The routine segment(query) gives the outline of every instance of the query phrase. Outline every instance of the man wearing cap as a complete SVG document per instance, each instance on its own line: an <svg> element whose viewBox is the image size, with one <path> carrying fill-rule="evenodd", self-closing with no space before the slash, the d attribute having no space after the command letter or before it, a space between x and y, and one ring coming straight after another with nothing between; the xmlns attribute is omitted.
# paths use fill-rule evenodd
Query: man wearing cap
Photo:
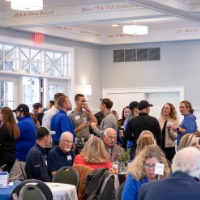
<svg viewBox="0 0 200 200"><path fill-rule="evenodd" d="M161 132L161 131L158 120L154 117L150 116L149 117L150 107L154 105L148 103L146 100L141 100L138 105L139 115L131 119L128 123L127 128L125 131L125 139L131 141L133 141L133 153L135 152L136 144L136 142L140 134L143 130L148 130L152 132L156 140L158 145L161 146L162 137Z"/></svg>
<svg viewBox="0 0 200 200"><path fill-rule="evenodd" d="M25 162L26 156L28 152L35 143L36 139L35 137L36 127L33 120L30 115L29 111L29 107L25 104L21 104L17 106L17 108L12 111L16 113L16 118L18 119L18 123L17 124L19 128L20 132L20 137L17 141L16 146L16 160L10 172L9 177L10 181L21 180L22 180L26 177L23 176L23 172L25 167Z"/></svg>
<svg viewBox="0 0 200 200"><path fill-rule="evenodd" d="M129 105L130 112L128 117L127 118L124 123L124 130L126 130L126 128L128 124L128 123L130 120L131 119L136 116L138 116L139 111L138 110L138 102L136 101L132 101Z"/></svg>
<svg viewBox="0 0 200 200"><path fill-rule="evenodd" d="M51 141L51 135L56 133L53 131L48 130L50 129L43 127L41 127L37 129L36 134L36 142L35 146L32 147L28 153L26 159L26 164L25 168L26 174L28 179L38 179L44 181L49 182L51 181L51 177L48 175L47 166L47 161L46 157L45 148Z"/></svg>
<svg viewBox="0 0 200 200"><path fill-rule="evenodd" d="M71 150L73 142L73 134L69 132L63 132L61 135L59 142L59 145L56 145L53 149L52 148L48 154L47 158L48 164L48 171L52 174L50 175L54 176L57 170L62 167L67 166L72 166L73 164L74 159L75 155L73 151Z"/></svg>
<svg viewBox="0 0 200 200"><path fill-rule="evenodd" d="M128 118L125 120L124 125L124 131L126 130L128 123L132 118L138 116L139 111L138 108L138 102L136 101L132 101L129 105L130 112ZM128 140L126 141L125 139L124 142L127 149L129 149L133 147L133 141L131 140L132 141ZM131 156L132 158L132 155Z"/></svg>

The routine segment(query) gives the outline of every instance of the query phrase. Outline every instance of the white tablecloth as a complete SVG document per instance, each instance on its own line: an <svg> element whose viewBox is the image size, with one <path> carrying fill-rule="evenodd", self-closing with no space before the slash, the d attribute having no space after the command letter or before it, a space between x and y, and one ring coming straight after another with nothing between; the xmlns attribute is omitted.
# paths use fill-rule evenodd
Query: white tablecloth
<svg viewBox="0 0 200 200"><path fill-rule="evenodd" d="M46 182L44 183L47 185L48 185L52 192L53 196L53 200L78 200L77 195L76 187L74 185L58 183Z"/></svg>

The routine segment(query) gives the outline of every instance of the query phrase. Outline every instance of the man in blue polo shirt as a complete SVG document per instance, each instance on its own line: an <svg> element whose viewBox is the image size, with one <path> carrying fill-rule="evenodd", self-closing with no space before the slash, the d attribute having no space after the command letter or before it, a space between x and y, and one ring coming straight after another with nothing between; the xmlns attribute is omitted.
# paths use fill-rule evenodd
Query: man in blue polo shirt
<svg viewBox="0 0 200 200"><path fill-rule="evenodd" d="M36 134L36 142L35 146L32 147L28 153L26 159L26 164L25 168L26 174L28 179L38 179L46 182L50 182L51 181L51 177L48 175L47 166L47 162L45 148L51 141L51 135L56 133L53 131L48 130L50 129L43 127L41 127L37 129Z"/></svg>
<svg viewBox="0 0 200 200"><path fill-rule="evenodd" d="M70 100L69 97L65 96L61 96L58 98L58 102L57 102L59 110L58 113L53 116L51 120L51 130L55 131L56 133L56 134L52 136L53 143L54 145L58 145L59 143L60 137L62 133L68 131L74 134L74 127L71 122L67 114L68 111L72 109L72 105Z"/></svg>
<svg viewBox="0 0 200 200"><path fill-rule="evenodd" d="M74 159L75 155L73 151L71 149L73 141L73 137L72 133L68 132L63 132L65 133L62 133L59 141L59 145L57 145L49 152L47 157L48 165L48 170L51 174L53 176L55 175L56 171L60 168L64 166L72 166L73 164Z"/></svg>

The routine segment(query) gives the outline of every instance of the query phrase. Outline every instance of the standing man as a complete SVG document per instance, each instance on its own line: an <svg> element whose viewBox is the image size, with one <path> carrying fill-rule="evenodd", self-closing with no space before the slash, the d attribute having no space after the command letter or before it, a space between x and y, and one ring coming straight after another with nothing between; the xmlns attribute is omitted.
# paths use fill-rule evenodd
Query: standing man
<svg viewBox="0 0 200 200"><path fill-rule="evenodd" d="M42 119L42 126L47 127L49 130L51 127L51 119L58 111L58 104L57 102L59 97L62 96L66 96L62 93L56 93L54 96L54 105L52 105L52 107L44 113L44 115Z"/></svg>
<svg viewBox="0 0 200 200"><path fill-rule="evenodd" d="M131 119L128 123L127 128L125 131L125 138L127 141L131 141L133 142L133 146L132 149L133 155L135 154L136 144L136 142L141 132L145 130L148 130L152 132L156 140L158 145L161 146L162 137L161 132L160 126L158 121L155 117L149 116L150 109L153 105L148 103L146 100L141 100L138 105L139 115Z"/></svg>
<svg viewBox="0 0 200 200"><path fill-rule="evenodd" d="M113 102L108 98L105 98L100 101L99 109L100 107L100 112L102 112L104 116L103 120L101 121L100 128L97 127L97 124L93 123L91 123L91 127L94 133L98 135L98 136L102 138L103 136L104 130L107 128L112 128L117 131L118 131L118 123L116 118L113 114L111 110L112 106L113 106Z"/></svg>
<svg viewBox="0 0 200 200"><path fill-rule="evenodd" d="M32 107L33 108L32 112L33 110L33 116L31 117L33 117L37 120L38 120L40 127L42 124L42 120L44 113L42 110L44 110L42 108L42 104L40 103L34 103Z"/></svg>
<svg viewBox="0 0 200 200"><path fill-rule="evenodd" d="M50 144L51 140L51 135L56 133L53 131L51 131L44 127L41 127L37 129L36 136L36 142L35 146L32 147L28 153L26 159L26 165L25 169L26 173L28 179L38 179L42 181L50 182L51 181L51 177L48 175L47 166L47 162L45 150L45 147Z"/></svg>
<svg viewBox="0 0 200 200"><path fill-rule="evenodd" d="M127 118L124 123L124 131L125 131L129 121L134 117L138 116L139 111L138 110L138 102L136 101L132 101L129 105L130 112L128 117Z"/></svg>
<svg viewBox="0 0 200 200"><path fill-rule="evenodd" d="M72 105L70 100L69 97L65 96L60 96L58 99L57 104L59 109L58 113L57 113L52 117L51 122L51 130L55 131L56 133L56 134L52 136L54 146L59 144L60 137L62 133L68 131L74 134L74 128L67 114L67 112L71 110L72 109Z"/></svg>
<svg viewBox="0 0 200 200"><path fill-rule="evenodd" d="M112 128L106 128L104 132L103 138L103 142L110 156L110 161L113 162L117 161L119 156L122 152L122 148L116 144L117 134L117 132Z"/></svg>
<svg viewBox="0 0 200 200"><path fill-rule="evenodd" d="M84 138L86 142L89 139L90 135L90 126L89 128L90 123L96 123L97 125L97 121L89 107L87 103L86 102L85 96L82 94L77 94L75 97L76 108L69 114L69 119L70 117L71 121L75 128L74 131L76 135L76 137L80 138Z"/></svg>
<svg viewBox="0 0 200 200"><path fill-rule="evenodd" d="M17 124L19 128L20 132L20 137L17 141L16 148L16 160L10 172L9 177L10 181L20 180L24 180L25 177L24 176L23 172L25 169L25 160L28 152L32 147L35 143L36 139L35 135L36 131L36 127L32 118L30 115L29 111L29 107L25 104L21 104L17 106L17 108L12 111L16 113L16 118L18 119L18 123Z"/></svg>
<svg viewBox="0 0 200 200"><path fill-rule="evenodd" d="M52 148L48 154L47 158L48 164L48 170L51 174L53 176L55 175L56 171L62 167L67 166L72 166L73 164L74 159L75 155L73 151L71 150L73 142L73 134L69 132L66 132L62 133L59 141L59 145L56 145L53 149Z"/></svg>

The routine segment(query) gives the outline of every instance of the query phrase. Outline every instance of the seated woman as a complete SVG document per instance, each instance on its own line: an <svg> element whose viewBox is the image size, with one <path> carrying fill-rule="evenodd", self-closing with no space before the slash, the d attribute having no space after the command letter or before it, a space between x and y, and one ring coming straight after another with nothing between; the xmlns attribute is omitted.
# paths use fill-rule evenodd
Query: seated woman
<svg viewBox="0 0 200 200"><path fill-rule="evenodd" d="M178 150L182 149L186 147L192 146L195 147L200 150L200 144L199 144L200 142L199 137L195 134L188 133L188 134L183 135L178 146Z"/></svg>
<svg viewBox="0 0 200 200"><path fill-rule="evenodd" d="M135 156L139 154L144 148L144 147L154 144L156 144L156 142L154 138L152 137L146 136L148 137L142 137L137 140L137 145L136 149Z"/></svg>
<svg viewBox="0 0 200 200"><path fill-rule="evenodd" d="M95 136L92 136L84 145L83 149L81 150L80 154L76 155L74 162L74 164L81 164L90 167L94 169L101 168L106 168L109 170L112 168L111 163L109 159L110 157L102 141L102 140Z"/></svg>
<svg viewBox="0 0 200 200"><path fill-rule="evenodd" d="M155 140L154 136L152 132L148 130L145 130L141 132L139 136L138 140L144 137L150 137L154 140Z"/></svg>
<svg viewBox="0 0 200 200"><path fill-rule="evenodd" d="M163 152L160 148L160 147L154 144L155 145L150 145L144 148L135 158L129 166L127 179L123 190L122 196L122 200L135 200L137 199L137 195L141 185L148 182L153 181L159 179L157 178L163 178L168 176L170 172L168 165L168 163ZM163 174L159 177L155 173L155 164L157 163L163 163L164 165L164 170Z"/></svg>

